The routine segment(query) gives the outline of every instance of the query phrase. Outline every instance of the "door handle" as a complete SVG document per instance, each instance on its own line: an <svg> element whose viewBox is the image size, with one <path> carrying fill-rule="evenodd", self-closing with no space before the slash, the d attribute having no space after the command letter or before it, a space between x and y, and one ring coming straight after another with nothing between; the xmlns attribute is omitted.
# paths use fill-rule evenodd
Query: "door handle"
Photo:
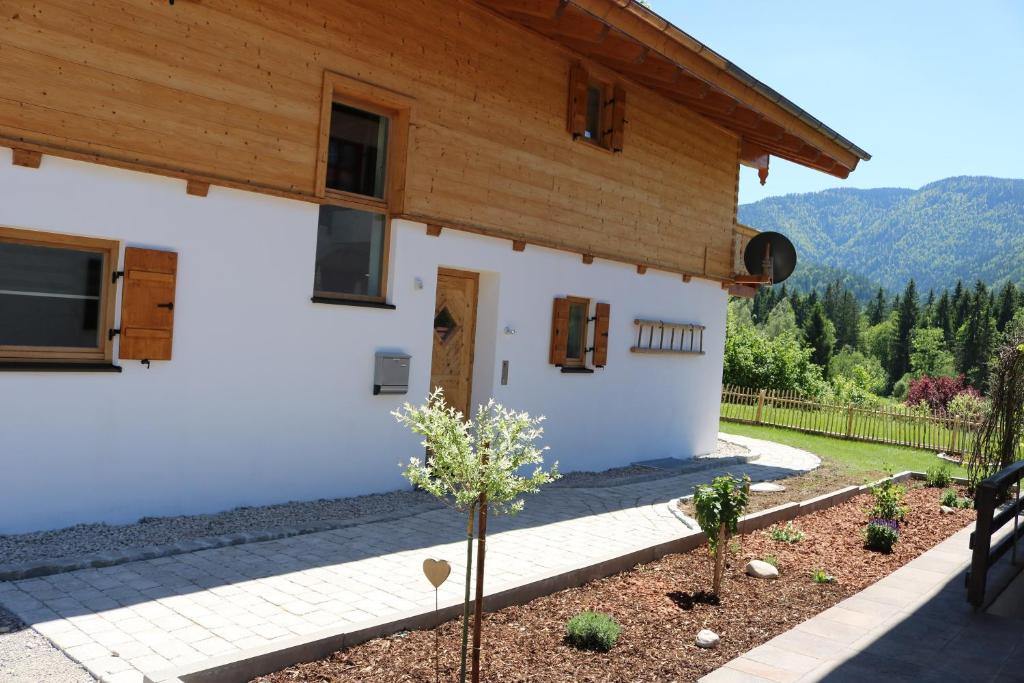
<svg viewBox="0 0 1024 683"><path fill-rule="evenodd" d="M173 311L174 306L174 302L171 302L167 303L157 304L156 307L161 308L165 308L169 310Z"/></svg>

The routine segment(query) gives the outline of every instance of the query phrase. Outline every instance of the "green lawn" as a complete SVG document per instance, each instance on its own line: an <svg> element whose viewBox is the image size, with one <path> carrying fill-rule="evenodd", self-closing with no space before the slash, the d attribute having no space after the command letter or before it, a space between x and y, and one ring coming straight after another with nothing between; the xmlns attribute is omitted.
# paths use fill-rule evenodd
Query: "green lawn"
<svg viewBox="0 0 1024 683"><path fill-rule="evenodd" d="M876 479L883 476L887 467L896 472L908 470L923 472L940 462L934 452L902 447L845 440L841 439L804 433L789 429L739 424L722 420L720 424L720 432L773 441L815 453L824 461L838 466L849 476L866 480ZM948 463L954 476L965 476L965 470L956 464Z"/></svg>

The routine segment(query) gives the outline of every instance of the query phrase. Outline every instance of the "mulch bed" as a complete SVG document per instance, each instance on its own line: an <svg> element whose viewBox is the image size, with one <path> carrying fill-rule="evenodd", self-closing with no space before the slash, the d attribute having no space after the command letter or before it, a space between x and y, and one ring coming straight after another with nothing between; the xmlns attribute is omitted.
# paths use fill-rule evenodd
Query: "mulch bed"
<svg viewBox="0 0 1024 683"><path fill-rule="evenodd" d="M487 615L484 626L484 680L551 683L632 681L637 682L694 681L730 660L869 586L972 522L973 509L940 515L938 499L942 491L913 484L905 497L910 510L893 553L888 556L863 549L862 534L872 496L864 494L841 505L796 519L794 525L806 534L804 540L794 545L771 540L766 529L733 539L734 552L725 576L722 602L704 592L711 587L711 564L705 548L659 560L623 573ZM259 683L434 682L434 631L418 631L379 639L336 653L326 659L296 666L255 680ZM564 643L566 621L584 609L610 613L623 627L618 643L608 654L580 651ZM458 680L461 623L457 620L441 625L441 681ZM755 580L742 573L747 560L775 556L782 574L778 580ZM707 627L723 638L717 650L702 650L693 645L697 632ZM809 574L820 567L836 578L831 584L814 584Z"/></svg>

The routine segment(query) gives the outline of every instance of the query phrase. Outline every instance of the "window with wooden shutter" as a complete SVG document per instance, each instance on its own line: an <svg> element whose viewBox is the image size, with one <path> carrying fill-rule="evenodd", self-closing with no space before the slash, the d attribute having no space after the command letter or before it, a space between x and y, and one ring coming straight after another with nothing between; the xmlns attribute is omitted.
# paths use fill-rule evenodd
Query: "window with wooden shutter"
<svg viewBox="0 0 1024 683"><path fill-rule="evenodd" d="M126 360L170 360L172 356L172 345L177 264L177 254L173 252L133 248L126 248L125 253L120 332L119 358Z"/></svg>
<svg viewBox="0 0 1024 683"><path fill-rule="evenodd" d="M576 63L570 67L569 87L568 128L574 140L580 140L609 151L618 152L622 150L624 137L626 92L622 85L613 85L608 82L594 78L582 64Z"/></svg>
<svg viewBox="0 0 1024 683"><path fill-rule="evenodd" d="M595 307L595 323L594 338L592 362L595 367L605 367L607 363L608 349L608 339L610 323L610 305L606 303L598 303Z"/></svg>
<svg viewBox="0 0 1024 683"><path fill-rule="evenodd" d="M613 98L611 120L610 146L613 152L621 152L623 148L624 136L626 95L625 90L621 85L615 85L613 92Z"/></svg>
<svg viewBox="0 0 1024 683"><path fill-rule="evenodd" d="M553 306L553 313L549 356L550 364L563 367L566 363L566 358L569 318L569 298L555 298Z"/></svg>

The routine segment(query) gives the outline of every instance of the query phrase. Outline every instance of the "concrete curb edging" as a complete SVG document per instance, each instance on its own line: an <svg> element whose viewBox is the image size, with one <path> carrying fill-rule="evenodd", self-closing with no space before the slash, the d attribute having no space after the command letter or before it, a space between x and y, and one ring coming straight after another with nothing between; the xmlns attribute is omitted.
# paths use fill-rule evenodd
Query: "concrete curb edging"
<svg viewBox="0 0 1024 683"><path fill-rule="evenodd" d="M246 683L254 678L301 663L317 660L339 650L402 631L428 629L458 617L462 611L462 601L448 601L440 606L437 613L414 610L368 624L349 632L326 629L308 636L300 636L241 652L211 658L186 668L172 669L145 676L144 683ZM616 574L674 553L684 553L699 547L707 541L700 529L689 531L678 538L617 556L611 556L585 567L561 568L529 583L497 591L486 596L486 611L496 611L509 606L525 604L537 598ZM798 503L788 503L745 516L740 521L740 533L746 533L770 527L774 524L837 505L869 489L871 485L846 487L846 488ZM907 471L891 476L895 482L924 478L924 474ZM667 503L676 511L678 498ZM676 516L689 527L680 511Z"/></svg>

